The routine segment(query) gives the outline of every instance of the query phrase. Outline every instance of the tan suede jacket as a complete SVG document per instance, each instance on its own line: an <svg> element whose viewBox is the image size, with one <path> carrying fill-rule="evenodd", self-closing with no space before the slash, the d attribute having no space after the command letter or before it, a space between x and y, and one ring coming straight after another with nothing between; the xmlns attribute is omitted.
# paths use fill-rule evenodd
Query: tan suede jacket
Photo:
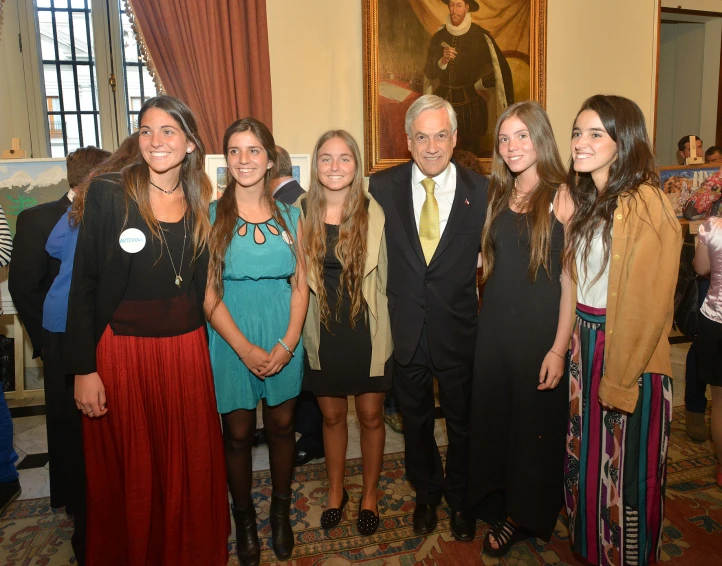
<svg viewBox="0 0 722 566"><path fill-rule="evenodd" d="M620 197L614 213L606 313L605 356L604 374L600 383L599 398L610 405L630 413L635 410L639 393L638 378L643 373L657 373L672 377L668 336L673 320L673 303L682 242L681 227L668 200L660 190L644 184L635 196ZM577 291L573 284L572 302L574 314Z"/></svg>
<svg viewBox="0 0 722 566"><path fill-rule="evenodd" d="M388 273L388 265L384 227L385 219L383 208L367 193L369 201L369 215L366 258L362 288L362 294L367 306L369 328L372 346L372 355L370 371L370 377L384 375L384 367L393 350L386 286ZM320 370L319 352L320 332L320 313L317 292L319 284L309 269L307 278L310 289L309 306L303 330L303 340L311 369ZM307 195L303 195L293 204L301 210L301 220L306 220L301 204Z"/></svg>

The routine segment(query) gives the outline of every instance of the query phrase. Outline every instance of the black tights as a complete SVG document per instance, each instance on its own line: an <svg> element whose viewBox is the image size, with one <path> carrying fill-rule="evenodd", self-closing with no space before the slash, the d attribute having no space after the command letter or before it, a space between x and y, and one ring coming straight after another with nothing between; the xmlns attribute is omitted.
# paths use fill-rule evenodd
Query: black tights
<svg viewBox="0 0 722 566"><path fill-rule="evenodd" d="M227 478L235 509L243 509L252 504L251 492L252 478L252 454L253 438L256 425L256 410L238 409L222 415L224 444L226 460ZM273 490L278 495L290 495L295 453L295 438L294 415L296 398L270 408L263 400L263 418L268 440L270 465Z"/></svg>

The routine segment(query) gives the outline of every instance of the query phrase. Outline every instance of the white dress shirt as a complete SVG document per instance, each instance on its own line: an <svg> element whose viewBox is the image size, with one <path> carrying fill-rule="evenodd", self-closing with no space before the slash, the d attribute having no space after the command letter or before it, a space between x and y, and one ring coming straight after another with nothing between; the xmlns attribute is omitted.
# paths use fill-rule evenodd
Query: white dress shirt
<svg viewBox="0 0 722 566"><path fill-rule="evenodd" d="M453 204L456 188L456 169L454 164L450 162L446 169L441 173L433 178L436 184L434 194L438 204L440 236L442 235L446 226ZM426 192L421 181L427 178L421 171L415 163L412 166L412 195L415 220L418 232L421 210L426 198Z"/></svg>

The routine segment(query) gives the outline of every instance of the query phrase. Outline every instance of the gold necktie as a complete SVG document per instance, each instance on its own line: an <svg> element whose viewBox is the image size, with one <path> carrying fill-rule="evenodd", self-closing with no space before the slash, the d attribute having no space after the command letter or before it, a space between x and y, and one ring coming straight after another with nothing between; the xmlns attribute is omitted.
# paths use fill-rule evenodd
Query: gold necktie
<svg viewBox="0 0 722 566"><path fill-rule="evenodd" d="M425 258L428 266L432 258L440 240L439 214L438 204L434 195L435 181L431 178L425 178L421 182L426 192L426 197L421 210L419 225L419 235L420 241Z"/></svg>

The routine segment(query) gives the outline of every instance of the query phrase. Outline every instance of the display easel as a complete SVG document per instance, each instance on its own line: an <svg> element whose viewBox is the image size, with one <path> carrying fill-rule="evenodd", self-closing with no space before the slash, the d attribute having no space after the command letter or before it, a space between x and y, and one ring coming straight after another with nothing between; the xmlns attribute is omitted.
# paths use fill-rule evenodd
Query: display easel
<svg viewBox="0 0 722 566"><path fill-rule="evenodd" d="M15 390L5 392L5 397L7 400L14 399L22 399L38 397L44 397L45 394L44 389L25 389L25 364L24 353L25 331L24 327L11 300L2 300L2 305L3 315L13 316L14 356L14 376Z"/></svg>
<svg viewBox="0 0 722 566"><path fill-rule="evenodd" d="M4 150L1 157L3 159L23 159L27 157L26 151L21 148L20 138L12 138L10 150Z"/></svg>

